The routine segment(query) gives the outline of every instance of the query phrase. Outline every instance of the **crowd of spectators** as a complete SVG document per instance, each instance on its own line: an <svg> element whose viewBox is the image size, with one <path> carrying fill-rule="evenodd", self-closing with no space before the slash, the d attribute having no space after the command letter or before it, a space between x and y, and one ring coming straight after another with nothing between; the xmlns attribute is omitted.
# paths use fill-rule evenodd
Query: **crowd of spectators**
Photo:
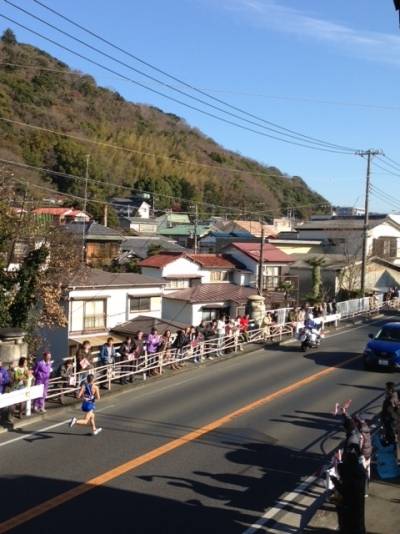
<svg viewBox="0 0 400 534"><path fill-rule="evenodd" d="M52 364L52 357L50 352L44 352L41 358L36 358L21 357L16 364L8 368L4 366L0 360L0 394L20 390L33 385L43 385L43 395L35 400L33 406L34 412L46 413L45 404L50 378L53 371ZM10 410L6 408L1 411L1 419L9 420L12 417L21 418L24 414L26 402L13 405Z"/></svg>
<svg viewBox="0 0 400 534"><path fill-rule="evenodd" d="M141 370L150 375L159 375L161 366L176 370L182 367L188 358L197 364L206 359L212 360L232 351L243 350L242 344L249 340L250 319L248 315L231 318L226 316L207 322L203 321L198 327L191 326L173 333L168 329L161 334L155 327L146 335L142 330L133 336L128 335L118 347L110 336L99 350L94 350L89 340L84 341L79 347L75 355L65 359L59 369L54 369L51 352L44 352L41 358L21 357L17 363L9 368L0 364L0 394L6 393L35 385L43 385L43 396L33 402L34 412L46 413L45 405L49 384L60 391L60 403L64 402L64 391L72 391L84 382L89 375L94 375L102 388L108 388L108 378L117 379L122 385L133 381L134 373ZM23 417L27 404L23 402L2 411L2 418ZM50 384L50 378L58 378L57 384L52 380Z"/></svg>

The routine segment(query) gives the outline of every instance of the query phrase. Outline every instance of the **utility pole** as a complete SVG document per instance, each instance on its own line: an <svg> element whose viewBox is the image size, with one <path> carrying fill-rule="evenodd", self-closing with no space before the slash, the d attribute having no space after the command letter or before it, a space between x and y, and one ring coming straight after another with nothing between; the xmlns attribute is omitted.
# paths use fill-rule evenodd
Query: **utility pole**
<svg viewBox="0 0 400 534"><path fill-rule="evenodd" d="M108 224L108 204L106 203L104 204L103 219L103 224L106 228Z"/></svg>
<svg viewBox="0 0 400 534"><path fill-rule="evenodd" d="M85 176L84 195L83 212L86 213L87 209L88 182L89 176L89 167L90 155L86 153L86 163ZM86 262L85 261L86 253L86 248L85 244L86 240L86 222L84 221L82 225L82 263Z"/></svg>
<svg viewBox="0 0 400 534"><path fill-rule="evenodd" d="M259 258L258 279L258 291L261 296L263 295L263 287L264 255L264 247L265 231L263 221L260 221L261 227L261 234L260 247Z"/></svg>
<svg viewBox="0 0 400 534"><path fill-rule="evenodd" d="M198 252L198 234L197 236L198 230L198 205L199 204L195 203L195 210L194 229L194 253L197 254Z"/></svg>
<svg viewBox="0 0 400 534"><path fill-rule="evenodd" d="M371 162L372 157L382 154L384 153L379 150L373 149L369 149L365 151L359 151L355 153L362 157L367 157L366 185L365 194L365 205L364 220L363 231L362 254L361 277L361 292L362 296L365 296L365 284L368 250L367 251L368 239L369 213L369 204L370 184Z"/></svg>

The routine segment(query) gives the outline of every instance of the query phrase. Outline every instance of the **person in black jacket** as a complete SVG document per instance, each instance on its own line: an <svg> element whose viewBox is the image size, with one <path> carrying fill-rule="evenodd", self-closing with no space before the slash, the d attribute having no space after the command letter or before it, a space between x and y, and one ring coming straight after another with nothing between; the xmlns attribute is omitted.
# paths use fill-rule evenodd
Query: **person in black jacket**
<svg viewBox="0 0 400 534"><path fill-rule="evenodd" d="M351 444L348 449L344 452L342 462L338 464L338 468L339 479L331 477L337 491L339 492L341 499L337 506L339 528L340 534L366 534L365 523L365 501L364 494L366 479L366 472L362 464L361 457L361 449L355 444Z"/></svg>
<svg viewBox="0 0 400 534"><path fill-rule="evenodd" d="M398 440L400 429L400 404L398 394L395 389L395 384L392 382L387 382L386 385L385 397L382 408L381 419L384 430L385 439L388 444L395 444Z"/></svg>
<svg viewBox="0 0 400 534"><path fill-rule="evenodd" d="M180 360L184 358L185 347L189 344L189 340L186 334L183 330L178 330L177 333L176 337L173 343L172 348L176 349L177 356L177 360ZM182 363L179 363L178 366L182 366Z"/></svg>

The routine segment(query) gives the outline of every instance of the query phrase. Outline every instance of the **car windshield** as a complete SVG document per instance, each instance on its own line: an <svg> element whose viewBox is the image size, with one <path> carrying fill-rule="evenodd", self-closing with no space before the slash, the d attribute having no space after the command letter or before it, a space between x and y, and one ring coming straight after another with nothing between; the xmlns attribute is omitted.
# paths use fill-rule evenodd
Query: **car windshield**
<svg viewBox="0 0 400 534"><path fill-rule="evenodd" d="M375 339L379 340L400 342L400 328L388 327L383 327L378 333Z"/></svg>

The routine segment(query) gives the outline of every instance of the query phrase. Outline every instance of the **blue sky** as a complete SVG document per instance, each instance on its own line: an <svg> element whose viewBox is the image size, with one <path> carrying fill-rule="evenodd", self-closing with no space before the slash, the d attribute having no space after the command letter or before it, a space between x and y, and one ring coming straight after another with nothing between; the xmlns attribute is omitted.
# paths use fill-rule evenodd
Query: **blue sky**
<svg viewBox="0 0 400 534"><path fill-rule="evenodd" d="M136 55L212 94L263 118L309 135L347 146L366 148L382 148L388 156L400 162L399 135L400 113L399 90L400 60L400 31L392 0L207 0L113 0L86 0L82 1L42 0L47 4ZM365 162L360 157L325 153L284 144L222 123L148 92L116 77L0 18L1 28L13 26L19 41L32 43L63 60L72 67L92 74L100 84L118 90L127 100L151 104L179 115L226 147L290 173L302 176L308 184L334 203L344 205L363 205ZM1 1L0 12L94 58L100 57ZM57 18L31 0L11 0L15 3L95 45L106 50L104 45ZM395 198L400 197L400 179L375 168L372 182ZM392 206L372 195L372 210L393 210ZM101 59L103 63L132 77L141 78L108 60ZM109 48L109 53L136 66L142 67Z"/></svg>

